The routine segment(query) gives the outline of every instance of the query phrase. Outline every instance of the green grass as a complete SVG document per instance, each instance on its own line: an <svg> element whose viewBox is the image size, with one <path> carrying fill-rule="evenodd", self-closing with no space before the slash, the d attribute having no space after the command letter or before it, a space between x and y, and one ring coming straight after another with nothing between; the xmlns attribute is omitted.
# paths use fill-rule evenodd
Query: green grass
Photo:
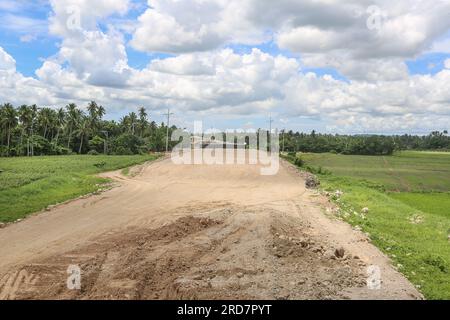
<svg viewBox="0 0 450 320"><path fill-rule="evenodd" d="M367 180L376 183L383 184L387 190L398 191L428 191L446 192L450 190L450 153L414 152L402 152L394 155L386 157L376 156L352 156L329 154L302 154L302 159L304 159L308 165L325 168L338 176L355 178L359 180Z"/></svg>
<svg viewBox="0 0 450 320"><path fill-rule="evenodd" d="M429 299L450 299L450 244L449 239L450 225L450 153L403 152L391 157L374 157L348 156L329 154L301 154L306 166L328 170L333 174L319 175L323 189L332 192L339 190L344 192L343 196L335 200L341 209L339 216L354 226L359 226L363 231L368 233L374 244L390 257L402 273ZM371 209L367 215L359 214L364 207ZM386 190L405 191L415 190L419 192L390 192ZM431 192L436 190L441 192Z"/></svg>
<svg viewBox="0 0 450 320"><path fill-rule="evenodd" d="M14 158L0 158L0 180L0 222L11 222L23 218L29 214L44 209L48 206L59 203L99 190L108 180L94 176L101 172L117 170L156 159L155 155L140 155L138 156L63 156L26 158L28 157Z"/></svg>
<svg viewBox="0 0 450 320"><path fill-rule="evenodd" d="M445 217L450 217L450 193L392 193L391 197L400 201L421 211L440 216Z"/></svg>

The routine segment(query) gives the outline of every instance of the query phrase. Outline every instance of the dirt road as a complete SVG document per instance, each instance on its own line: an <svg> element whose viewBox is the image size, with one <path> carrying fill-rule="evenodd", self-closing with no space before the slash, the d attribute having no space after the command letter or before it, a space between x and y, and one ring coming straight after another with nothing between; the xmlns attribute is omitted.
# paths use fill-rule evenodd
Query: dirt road
<svg viewBox="0 0 450 320"><path fill-rule="evenodd" d="M183 298L202 299L416 299L422 297L408 281L391 267L388 259L369 243L363 234L353 230L346 224L326 215L326 209L333 206L317 192L304 189L304 182L295 169L284 162L277 176L261 176L259 166L177 166L167 159L148 165L142 166L134 177L124 177L118 172L106 174L121 185L105 193L65 204L0 230L0 299L174 299ZM67 290L68 265L78 265L81 270L81 290ZM367 267L377 265L381 271L382 286L380 290L370 290L367 286Z"/></svg>

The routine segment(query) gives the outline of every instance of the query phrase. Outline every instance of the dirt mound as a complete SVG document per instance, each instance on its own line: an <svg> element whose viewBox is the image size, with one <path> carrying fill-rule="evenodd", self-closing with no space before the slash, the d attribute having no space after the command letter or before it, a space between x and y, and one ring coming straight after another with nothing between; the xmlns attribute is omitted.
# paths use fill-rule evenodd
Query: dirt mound
<svg viewBox="0 0 450 320"><path fill-rule="evenodd" d="M346 298L341 293L344 288L365 286L360 264L353 260L331 259L324 255L325 247L315 245L316 241L306 233L301 220L283 217L282 213L268 208L261 212L253 208L236 208L213 212L214 220L205 213L200 217L189 216L157 229L135 229L119 235L106 234L85 247L26 266L21 270L34 281L22 282L8 298L23 299L143 299L279 299ZM82 286L80 291L69 291L66 286L68 265L78 264L82 271ZM221 215L222 221L215 220Z"/></svg>

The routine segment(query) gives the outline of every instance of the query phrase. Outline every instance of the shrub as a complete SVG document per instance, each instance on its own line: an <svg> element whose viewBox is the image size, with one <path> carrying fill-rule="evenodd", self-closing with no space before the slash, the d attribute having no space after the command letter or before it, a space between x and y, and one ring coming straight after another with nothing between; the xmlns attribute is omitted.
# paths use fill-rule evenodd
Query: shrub
<svg viewBox="0 0 450 320"><path fill-rule="evenodd" d="M296 157L294 161L294 164L299 167L303 167L305 163L304 160L299 157Z"/></svg>
<svg viewBox="0 0 450 320"><path fill-rule="evenodd" d="M103 153L104 151L105 144L105 140L102 138L98 136L94 136L89 142L89 146L91 150L95 150L98 153Z"/></svg>
<svg viewBox="0 0 450 320"><path fill-rule="evenodd" d="M144 140L136 136L129 134L122 134L116 139L115 140L113 144L112 143L113 147L112 153L113 152L118 155L132 155L141 153L142 148L145 144Z"/></svg>
<svg viewBox="0 0 450 320"><path fill-rule="evenodd" d="M90 150L88 153L88 155L96 156L99 155L99 154L100 153L95 150Z"/></svg>

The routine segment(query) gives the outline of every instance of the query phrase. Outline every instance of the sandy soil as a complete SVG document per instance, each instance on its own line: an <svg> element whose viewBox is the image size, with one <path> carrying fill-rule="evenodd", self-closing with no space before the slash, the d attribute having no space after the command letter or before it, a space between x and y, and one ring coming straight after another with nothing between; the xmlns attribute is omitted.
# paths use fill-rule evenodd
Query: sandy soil
<svg viewBox="0 0 450 320"><path fill-rule="evenodd" d="M392 268L389 260L367 240L366 236L327 214L332 205L327 199L315 191L305 189L304 181L295 168L284 162L277 176L261 176L259 166L175 166L168 158L136 169L133 175L124 178L118 171L104 175L117 181L118 186L102 194L64 204L0 230L0 299L281 299L422 299L421 294L400 274ZM78 265L82 272L82 290L67 290L68 265ZM367 268L376 264L381 270L382 290L369 290L367 286Z"/></svg>

